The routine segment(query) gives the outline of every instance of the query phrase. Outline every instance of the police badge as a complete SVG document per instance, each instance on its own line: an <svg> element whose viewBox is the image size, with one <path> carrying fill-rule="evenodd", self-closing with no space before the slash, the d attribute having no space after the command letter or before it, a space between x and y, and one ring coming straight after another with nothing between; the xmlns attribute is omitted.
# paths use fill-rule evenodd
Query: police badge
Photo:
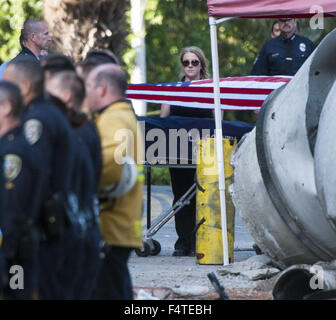
<svg viewBox="0 0 336 320"><path fill-rule="evenodd" d="M299 47L300 51L305 52L306 51L306 47L305 43L300 43Z"/></svg>
<svg viewBox="0 0 336 320"><path fill-rule="evenodd" d="M26 138L28 142L32 145L36 143L40 138L42 133L42 124L39 120L33 119L29 119L31 120L26 121L23 128L25 138Z"/></svg>
<svg viewBox="0 0 336 320"><path fill-rule="evenodd" d="M6 179L10 182L12 182L19 174L21 170L22 166L22 161L20 157L14 154L7 154L4 158L4 174Z"/></svg>

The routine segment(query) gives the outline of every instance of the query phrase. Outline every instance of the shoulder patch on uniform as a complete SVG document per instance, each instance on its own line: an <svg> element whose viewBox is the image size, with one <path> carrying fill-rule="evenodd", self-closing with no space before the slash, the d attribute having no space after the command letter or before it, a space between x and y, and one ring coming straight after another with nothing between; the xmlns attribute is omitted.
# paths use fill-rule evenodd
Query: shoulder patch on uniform
<svg viewBox="0 0 336 320"><path fill-rule="evenodd" d="M22 166L22 161L20 157L14 154L6 154L4 158L4 172L5 178L9 181L13 181L19 174L21 170Z"/></svg>
<svg viewBox="0 0 336 320"><path fill-rule="evenodd" d="M42 124L39 120L33 119L29 119L31 120L26 121L23 128L24 134L25 137L30 144L35 144L40 138L42 134Z"/></svg>
<svg viewBox="0 0 336 320"><path fill-rule="evenodd" d="M305 52L306 50L306 44L304 43L300 43L299 48L302 52Z"/></svg>

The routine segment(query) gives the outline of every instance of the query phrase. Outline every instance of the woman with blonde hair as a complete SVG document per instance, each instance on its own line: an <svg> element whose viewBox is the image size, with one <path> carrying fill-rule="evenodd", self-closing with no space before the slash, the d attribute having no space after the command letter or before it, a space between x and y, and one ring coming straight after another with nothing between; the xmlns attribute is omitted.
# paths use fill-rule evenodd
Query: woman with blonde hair
<svg viewBox="0 0 336 320"><path fill-rule="evenodd" d="M178 238L175 244L173 256L191 256L195 255L195 236L194 231L196 223L196 200L194 196L188 205L184 206L175 216L175 227ZM189 81L205 79L209 78L208 69L208 62L202 50L195 46L182 48L179 59L182 72L180 81ZM174 196L174 204L178 201L193 184L196 171L194 168L170 168L171 181L172 185L172 189ZM213 110L189 107L173 106L162 104L160 117L177 116L199 118L213 118Z"/></svg>
<svg viewBox="0 0 336 320"><path fill-rule="evenodd" d="M181 68L180 81L189 81L205 79L209 79L208 68L208 62L202 50L195 46L191 46L182 49L179 56L180 66ZM207 118L214 117L211 109L188 108L177 106L179 107L162 104L160 116L165 117L172 115L181 116Z"/></svg>

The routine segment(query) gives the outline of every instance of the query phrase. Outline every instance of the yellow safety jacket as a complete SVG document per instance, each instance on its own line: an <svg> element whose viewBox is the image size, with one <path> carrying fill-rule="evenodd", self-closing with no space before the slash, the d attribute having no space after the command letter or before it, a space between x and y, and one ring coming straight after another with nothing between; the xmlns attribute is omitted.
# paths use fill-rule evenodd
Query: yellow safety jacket
<svg viewBox="0 0 336 320"><path fill-rule="evenodd" d="M131 105L125 101L118 101L96 113L94 119L100 135L102 150L103 165L99 189L102 189L116 183L120 180L122 169L121 158L127 154L134 159L138 165L139 172L136 183L130 191L121 197L107 200L101 202L100 211L100 227L104 241L110 245L117 246L137 248L142 247L142 222L141 224L142 211L144 175L142 171L141 161L143 153L143 142L142 137L136 136L141 133L137 131L137 121L133 111Z"/></svg>

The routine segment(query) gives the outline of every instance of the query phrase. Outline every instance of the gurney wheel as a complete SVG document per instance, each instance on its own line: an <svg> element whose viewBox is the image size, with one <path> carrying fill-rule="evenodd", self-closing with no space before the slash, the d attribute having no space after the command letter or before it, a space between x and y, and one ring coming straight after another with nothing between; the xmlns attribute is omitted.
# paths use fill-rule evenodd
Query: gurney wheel
<svg viewBox="0 0 336 320"><path fill-rule="evenodd" d="M136 254L140 257L146 257L150 255L151 254L151 250L150 246L147 242L143 242L143 248L141 248L135 249Z"/></svg>
<svg viewBox="0 0 336 320"><path fill-rule="evenodd" d="M151 255L154 256L159 254L161 250L161 246L159 242L155 240L152 240L154 247L155 248L151 250Z"/></svg>

